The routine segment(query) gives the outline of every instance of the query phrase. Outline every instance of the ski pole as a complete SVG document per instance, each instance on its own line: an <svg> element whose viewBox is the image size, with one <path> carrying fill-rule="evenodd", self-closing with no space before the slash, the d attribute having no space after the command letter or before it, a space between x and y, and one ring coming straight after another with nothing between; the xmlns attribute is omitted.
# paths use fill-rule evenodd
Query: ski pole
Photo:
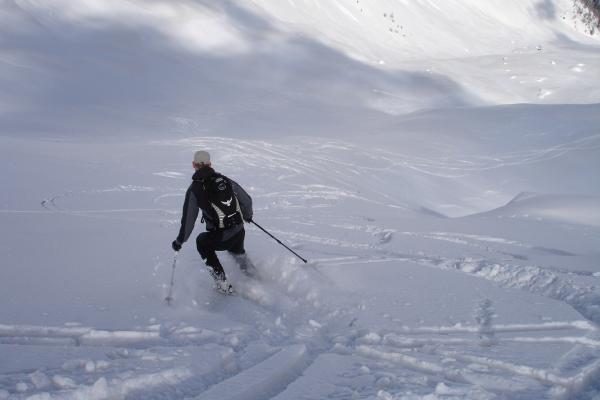
<svg viewBox="0 0 600 400"><path fill-rule="evenodd" d="M174 257L172 267L172 271L171 275L170 284L167 297L163 300L168 304L166 305L171 305L172 300L173 302L172 290L173 292L174 281L175 271L178 253L177 250L174 255Z"/></svg>
<svg viewBox="0 0 600 400"><path fill-rule="evenodd" d="M275 240L293 254L300 259L305 263L309 262L283 243L269 232L254 221L251 221L251 222L268 235Z"/></svg>

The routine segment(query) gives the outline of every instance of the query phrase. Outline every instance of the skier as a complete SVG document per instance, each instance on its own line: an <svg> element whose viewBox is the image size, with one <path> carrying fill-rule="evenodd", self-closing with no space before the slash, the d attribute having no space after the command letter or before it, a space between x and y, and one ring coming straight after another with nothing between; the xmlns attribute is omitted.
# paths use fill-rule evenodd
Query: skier
<svg viewBox="0 0 600 400"><path fill-rule="evenodd" d="M172 243L172 248L178 252L191 234L200 210L202 210L202 217L201 222L206 222L206 232L200 233L196 239L197 249L208 268L209 272L215 281L217 290L224 293L229 294L233 292L232 286L227 280L225 272L217 256L216 251L228 251L233 255L244 273L251 274L252 266L245 253L244 244L245 232L243 222L252 222L253 211L251 198L242 187L232 180L216 172L212 167L209 153L205 151L197 151L194 155L193 166L195 172L192 178L192 182L186 192L180 229L177 237Z"/></svg>

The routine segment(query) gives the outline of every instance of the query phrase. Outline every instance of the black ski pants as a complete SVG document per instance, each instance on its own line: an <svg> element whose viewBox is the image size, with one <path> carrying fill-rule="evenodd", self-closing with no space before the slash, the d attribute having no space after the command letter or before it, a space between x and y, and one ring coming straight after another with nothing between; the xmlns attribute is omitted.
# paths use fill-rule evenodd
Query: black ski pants
<svg viewBox="0 0 600 400"><path fill-rule="evenodd" d="M236 256L240 256L245 254L244 244L245 234L244 228L242 230L227 240L223 240L223 231L219 230L204 232L199 235L196 240L197 248L201 256L205 261L207 266L212 269L211 273L215 279L225 279L225 272L217 256L216 251L227 251Z"/></svg>

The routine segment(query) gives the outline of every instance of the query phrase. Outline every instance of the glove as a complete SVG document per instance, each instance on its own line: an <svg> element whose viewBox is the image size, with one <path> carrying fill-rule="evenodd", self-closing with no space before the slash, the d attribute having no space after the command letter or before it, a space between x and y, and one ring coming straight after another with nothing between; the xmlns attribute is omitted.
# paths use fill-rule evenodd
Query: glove
<svg viewBox="0 0 600 400"><path fill-rule="evenodd" d="M183 245L176 240L175 239L172 243L172 246L173 250L177 252L181 250L182 246Z"/></svg>
<svg viewBox="0 0 600 400"><path fill-rule="evenodd" d="M253 222L251 217L246 217L245 216L244 221L248 223L252 223Z"/></svg>

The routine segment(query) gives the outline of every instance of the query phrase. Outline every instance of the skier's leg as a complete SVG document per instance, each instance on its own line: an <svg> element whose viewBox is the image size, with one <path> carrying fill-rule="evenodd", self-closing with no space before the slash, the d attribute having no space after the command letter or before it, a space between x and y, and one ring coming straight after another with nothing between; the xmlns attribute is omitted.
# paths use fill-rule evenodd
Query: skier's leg
<svg viewBox="0 0 600 400"><path fill-rule="evenodd" d="M204 232L197 236L196 242L198 251L208 267L209 271L215 280L226 280L225 272L216 254L216 250L220 241L219 232Z"/></svg>
<svg viewBox="0 0 600 400"><path fill-rule="evenodd" d="M245 236L245 231L243 229L225 243L227 251L235 255L245 254L244 244Z"/></svg>
<svg viewBox="0 0 600 400"><path fill-rule="evenodd" d="M255 269L248 257L244 249L245 231L243 230L236 235L228 242L227 250L234 258L239 266L240 270L245 273L248 274L252 273Z"/></svg>
<svg viewBox="0 0 600 400"><path fill-rule="evenodd" d="M254 266L246 253L242 253L244 254L235 254L233 255L241 271L248 276L253 277L251 276L256 276L257 274L255 266Z"/></svg>

